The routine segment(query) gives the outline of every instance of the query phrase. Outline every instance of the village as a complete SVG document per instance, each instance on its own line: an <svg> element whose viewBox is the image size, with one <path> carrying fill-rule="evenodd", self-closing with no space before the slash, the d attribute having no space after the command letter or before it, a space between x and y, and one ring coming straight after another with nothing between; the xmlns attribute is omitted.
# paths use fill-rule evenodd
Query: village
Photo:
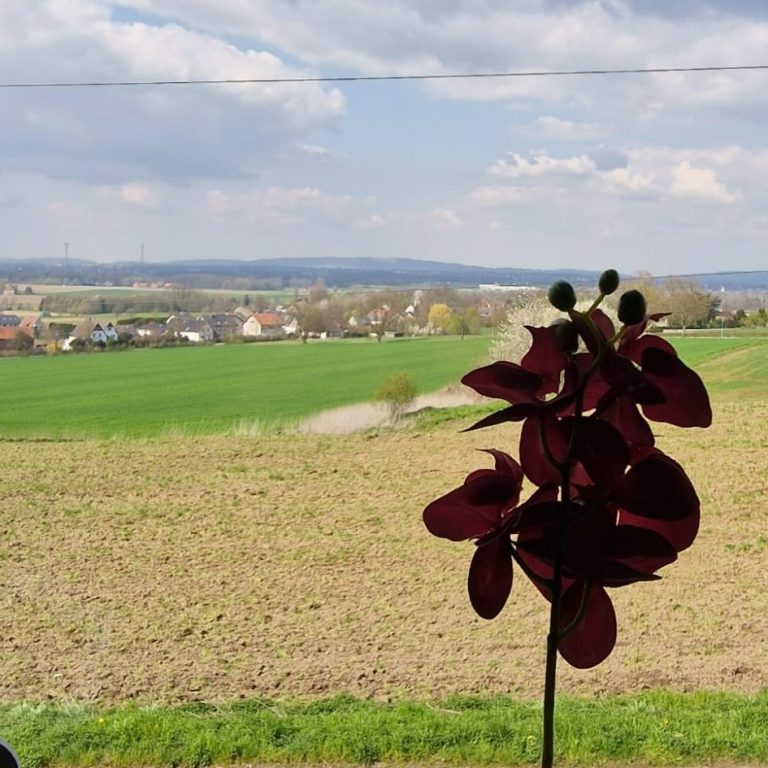
<svg viewBox="0 0 768 768"><path fill-rule="evenodd" d="M176 311L151 317L96 315L78 318L45 310L31 311L31 301L24 310L4 310L0 312L0 353L5 355L92 351L114 348L160 346L182 344L241 343L295 339L300 341L352 338L387 338L449 334L463 335L480 333L482 328L495 326L521 298L521 294L487 297L471 292L414 290L409 292L393 291L369 294L351 294L331 293L323 287L305 291L288 305L265 306L261 296L244 297L250 303L233 306L225 311ZM4 297L32 298L29 293L13 293L15 286L5 286Z"/></svg>

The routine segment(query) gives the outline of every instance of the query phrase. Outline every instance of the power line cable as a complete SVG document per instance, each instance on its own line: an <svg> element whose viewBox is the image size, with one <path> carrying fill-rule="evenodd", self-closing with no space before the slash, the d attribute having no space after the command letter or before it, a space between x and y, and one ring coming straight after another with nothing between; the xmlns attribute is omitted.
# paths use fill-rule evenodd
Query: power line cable
<svg viewBox="0 0 768 768"><path fill-rule="evenodd" d="M590 76L656 74L749 71L768 70L768 63L755 65L668 67L564 70L463 73L339 76L286 77L268 78L220 78L161 80L84 81L12 82L0 82L0 89L71 88L127 87L152 87L165 86L281 84L323 83L450 80L485 79L503 79L541 77Z"/></svg>

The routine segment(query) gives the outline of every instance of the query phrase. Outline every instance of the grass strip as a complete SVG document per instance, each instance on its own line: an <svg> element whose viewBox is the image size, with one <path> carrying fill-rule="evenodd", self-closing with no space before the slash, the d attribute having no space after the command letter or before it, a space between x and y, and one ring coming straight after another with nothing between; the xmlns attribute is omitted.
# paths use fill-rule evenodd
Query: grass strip
<svg viewBox="0 0 768 768"><path fill-rule="evenodd" d="M540 748L540 705L501 697L454 697L436 704L411 702L385 704L341 695L308 703L282 703L263 700L249 700L222 706L199 704L174 707L124 705L110 710L80 705L5 705L0 708L0 736L15 747L25 768L52 766L167 766L196 768L250 761L277 763L372 764L379 761L453 764L524 765L536 762ZM736 694L647 692L637 695L589 699L563 698L558 702L556 755L559 763L577 765L644 763L653 766L701 764L721 760L744 762L768 761L768 692L749 697Z"/></svg>

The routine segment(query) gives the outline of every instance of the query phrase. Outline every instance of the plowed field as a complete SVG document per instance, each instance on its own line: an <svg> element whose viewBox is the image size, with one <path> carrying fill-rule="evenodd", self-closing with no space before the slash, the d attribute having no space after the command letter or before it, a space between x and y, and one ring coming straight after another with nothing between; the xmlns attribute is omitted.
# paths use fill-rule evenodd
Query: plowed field
<svg viewBox="0 0 768 768"><path fill-rule="evenodd" d="M471 546L430 538L420 520L425 503L459 483L470 469L490 464L486 455L472 452L483 447L516 448L514 426L460 435L461 422L428 432L406 431L347 436L281 436L237 439L214 437L144 441L3 442L0 453L2 500L0 507L0 700L156 701L227 700L243 696L304 697L343 691L370 697L436 697L450 693L510 693L526 697L540 696L546 603L518 576L509 605L497 620L485 623L471 612L464 587ZM561 666L560 689L563 693L621 692L651 687L753 691L768 686L768 525L768 403L717 401L715 425L708 431L684 431L658 424L659 446L686 465L703 501L703 526L697 543L657 581L614 592L620 625L618 646L608 662L584 673Z"/></svg>

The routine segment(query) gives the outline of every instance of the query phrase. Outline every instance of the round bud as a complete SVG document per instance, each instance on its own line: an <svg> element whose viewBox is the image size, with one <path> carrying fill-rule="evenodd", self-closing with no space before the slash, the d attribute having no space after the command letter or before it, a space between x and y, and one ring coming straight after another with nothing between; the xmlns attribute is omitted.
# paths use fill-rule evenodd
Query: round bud
<svg viewBox="0 0 768 768"><path fill-rule="evenodd" d="M618 319L625 325L633 325L641 322L645 319L646 313L646 302L643 294L639 291L634 289L624 292L620 297L618 309Z"/></svg>
<svg viewBox="0 0 768 768"><path fill-rule="evenodd" d="M559 318L551 323L551 327L555 328L556 335L559 343L563 351L567 353L573 353L577 351L579 343L579 338L578 331L575 324L571 321L565 318Z"/></svg>
<svg viewBox="0 0 768 768"><path fill-rule="evenodd" d="M548 295L548 300L557 309L563 311L568 311L573 309L576 303L576 295L573 287L568 281L557 281L549 288Z"/></svg>
<svg viewBox="0 0 768 768"><path fill-rule="evenodd" d="M615 292L619 285L619 273L614 269L607 269L600 276L598 285L600 292L604 295L609 295Z"/></svg>

